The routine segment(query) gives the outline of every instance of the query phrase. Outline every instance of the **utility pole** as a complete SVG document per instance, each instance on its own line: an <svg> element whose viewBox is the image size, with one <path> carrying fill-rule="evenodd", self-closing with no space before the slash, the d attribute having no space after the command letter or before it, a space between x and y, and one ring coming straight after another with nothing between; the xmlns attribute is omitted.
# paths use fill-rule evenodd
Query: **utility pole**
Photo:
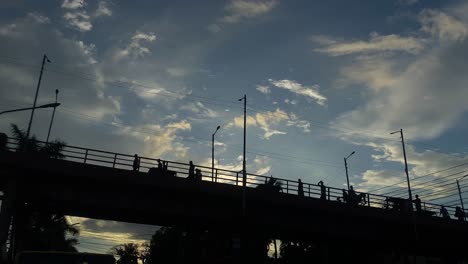
<svg viewBox="0 0 468 264"><path fill-rule="evenodd" d="M214 178L214 137L216 133L220 128L220 126L217 126L216 130L215 131L212 135L212 181Z"/></svg>
<svg viewBox="0 0 468 264"><path fill-rule="evenodd" d="M36 90L35 97L31 114L29 122L27 131L26 138L29 138L30 132L34 114L34 109L35 111L37 99L40 86L43 73L44 67L46 60L49 64L51 62L46 55L46 54L43 55L42 64L38 81Z"/></svg>
<svg viewBox="0 0 468 264"><path fill-rule="evenodd" d="M411 191L410 182L408 170L407 159L405 148L404 138L402 129L398 130L400 131L396 131L389 134L391 134L400 133L401 137L402 146L403 150L405 165L405 171L407 178L408 192L409 196L410 206L411 211L413 211L413 204L412 195Z"/></svg>
<svg viewBox="0 0 468 264"><path fill-rule="evenodd" d="M457 186L459 194L461 206L464 213L465 212L463 200L460 186L459 184L459 180L460 180L468 176L468 175L466 175L460 178L461 179L456 179ZM465 216L464 217L465 219Z"/></svg>
<svg viewBox="0 0 468 264"><path fill-rule="evenodd" d="M240 101L244 100L244 129L243 148L243 181L242 200L242 213L245 218L246 214L246 181L247 177L246 172L246 118L247 118L246 114L247 98L245 94L244 97L238 100Z"/></svg>
<svg viewBox="0 0 468 264"><path fill-rule="evenodd" d="M347 187L349 191L350 188L349 179L348 172L347 159L351 157L354 153L355 155L355 151L352 152L352 153L347 156L349 157L345 157L344 160L346 175L347 183Z"/></svg>
<svg viewBox="0 0 468 264"><path fill-rule="evenodd" d="M54 107L50 123L48 132L46 140L46 144L48 143L51 130L54 119L56 108L57 107ZM55 103L57 104L59 90L57 88L55 91Z"/></svg>

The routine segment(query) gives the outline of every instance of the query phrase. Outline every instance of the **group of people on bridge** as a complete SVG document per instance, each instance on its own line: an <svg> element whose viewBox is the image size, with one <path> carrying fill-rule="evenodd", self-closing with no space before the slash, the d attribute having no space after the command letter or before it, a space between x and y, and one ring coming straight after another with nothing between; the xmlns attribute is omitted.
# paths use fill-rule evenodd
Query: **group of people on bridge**
<svg viewBox="0 0 468 264"><path fill-rule="evenodd" d="M351 205L364 205L366 202L366 194L364 193L357 194L351 185L348 190L342 189L342 197L338 197L338 201L342 201ZM387 199L385 208L400 211L406 210L405 208L409 209L408 206L407 200L402 198L388 197ZM175 176L176 172L168 170L168 161L162 161L158 158L157 162L158 168L150 168L148 173L152 174L157 171L161 174L168 176ZM195 167L195 166L191 160L189 163L188 175L187 179L192 182L201 182L203 177L201 170ZM423 209L422 206L421 200L417 194L412 202L415 208L415 213L418 215L432 215L436 213ZM320 189L320 200L326 200L330 199L330 192L324 184L323 181L319 181L317 184ZM460 221L465 221L465 212L457 205L454 216ZM132 168L133 166L133 171L139 171L140 167L140 157L135 153ZM451 219L450 215L447 209L442 205L440 208L439 215L445 219ZM304 196L304 185L301 179L298 179L297 192L298 196ZM388 206L391 201L392 207Z"/></svg>

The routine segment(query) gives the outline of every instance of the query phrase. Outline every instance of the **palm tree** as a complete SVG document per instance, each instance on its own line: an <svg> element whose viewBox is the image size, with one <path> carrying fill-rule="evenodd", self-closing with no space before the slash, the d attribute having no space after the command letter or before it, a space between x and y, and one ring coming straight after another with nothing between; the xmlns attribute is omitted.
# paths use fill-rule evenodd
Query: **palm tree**
<svg viewBox="0 0 468 264"><path fill-rule="evenodd" d="M68 223L64 214L53 214L49 212L42 211L32 212L24 231L27 238L24 242L23 249L28 250L49 250L75 252L77 251L75 247L78 243L77 239L72 237L79 234L79 230L75 225ZM45 145L41 145L34 135L28 139L26 132L20 129L16 124L11 124L11 131L17 142L16 152L22 152L31 153L51 158L61 159L65 157L62 152L66 144L58 140L53 141Z"/></svg>
<svg viewBox="0 0 468 264"><path fill-rule="evenodd" d="M279 181L278 179L274 178L271 176L267 181L266 179L264 184L259 184L256 188L263 190L277 192L281 192L282 190L282 188L283 182Z"/></svg>
<svg viewBox="0 0 468 264"><path fill-rule="evenodd" d="M63 141L55 140L51 142L41 146L40 142L37 139L34 135L28 139L26 132L18 127L16 124L11 124L11 131L13 135L17 141L17 147L16 151L18 152L37 153L45 156L51 158L61 159L65 156L61 153L66 145Z"/></svg>

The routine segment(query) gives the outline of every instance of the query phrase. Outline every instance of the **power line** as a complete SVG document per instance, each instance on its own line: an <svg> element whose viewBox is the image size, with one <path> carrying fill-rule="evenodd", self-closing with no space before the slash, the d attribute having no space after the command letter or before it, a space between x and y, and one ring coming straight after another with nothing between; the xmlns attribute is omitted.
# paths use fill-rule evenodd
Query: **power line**
<svg viewBox="0 0 468 264"><path fill-rule="evenodd" d="M468 165L468 162L466 162L453 166L437 171L432 172L424 175L414 177L412 180L414 180L425 177L429 176L446 171L463 166ZM389 185L369 191L370 192L374 193L377 191L395 186L399 185L400 184L406 183L406 181L402 181L394 184Z"/></svg>
<svg viewBox="0 0 468 264"><path fill-rule="evenodd" d="M449 181L453 181L453 179L447 179L447 178L468 172L468 170L464 170L466 171L462 171L451 174L444 176L439 177L435 179L426 181L424 182L414 184L413 186L418 186L423 185L422 187L417 188L413 188L414 191L424 189L428 187L435 186L439 184L445 183ZM382 194L384 195L388 195L390 194L395 195L404 194L405 190L395 190ZM429 183L431 184L425 185L423 184Z"/></svg>

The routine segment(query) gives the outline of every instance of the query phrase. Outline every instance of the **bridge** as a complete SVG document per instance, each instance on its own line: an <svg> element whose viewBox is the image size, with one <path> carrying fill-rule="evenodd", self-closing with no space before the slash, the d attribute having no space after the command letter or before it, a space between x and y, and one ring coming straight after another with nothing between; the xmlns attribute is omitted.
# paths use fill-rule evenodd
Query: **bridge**
<svg viewBox="0 0 468 264"><path fill-rule="evenodd" d="M467 260L468 252L459 239L468 236L468 226L465 222L437 217L441 205L429 203L422 203L424 214L414 214L391 205L394 198L365 192L365 202L358 205L343 202L343 189L326 186L326 199L321 199L321 188L318 184L302 183L303 195L299 190L299 182L278 178L283 184L282 192L273 192L257 187L267 182L270 177L248 173L247 177L245 217L242 208L242 172L215 168L213 175L211 167L195 166L202 171L203 178L199 181L187 180L189 167L186 163L167 161L167 170L157 169L159 159L140 157L140 171L132 171L133 156L131 155L66 145L63 151L64 159L54 159L36 154L16 152L16 140L8 138L8 151L0 152L0 190L4 193L0 217L0 242L5 243L9 227L13 217L18 222L32 208L76 216L163 226L185 226L194 225L213 230L222 230L238 237L247 232L253 236L294 240L316 241L338 245L346 241L354 248L368 252L385 249L396 251L407 251L414 255L437 256L457 255ZM21 243L21 229L16 228L16 243ZM446 207L452 216L456 208Z"/></svg>

